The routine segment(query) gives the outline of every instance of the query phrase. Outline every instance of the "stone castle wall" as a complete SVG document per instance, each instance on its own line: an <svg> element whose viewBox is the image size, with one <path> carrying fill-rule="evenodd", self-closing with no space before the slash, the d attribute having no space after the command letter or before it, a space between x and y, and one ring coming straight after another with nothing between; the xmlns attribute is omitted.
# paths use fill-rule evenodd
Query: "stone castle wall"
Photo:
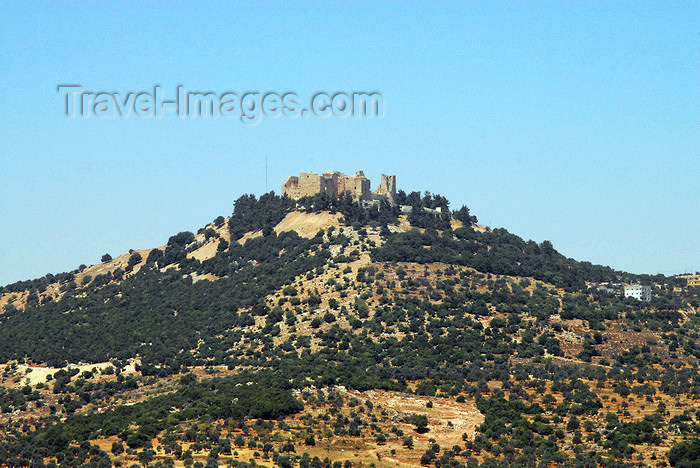
<svg viewBox="0 0 700 468"><path fill-rule="evenodd" d="M358 171L354 177L335 171L328 171L321 175L310 172L302 173L298 176L290 176L282 186L282 194L294 199L315 195L319 193L327 193L332 196L338 196L347 191L355 201L368 203L376 200L387 199L390 203L394 203L396 192L396 176L383 175L379 188L375 193L371 192L371 181L367 179L362 171Z"/></svg>

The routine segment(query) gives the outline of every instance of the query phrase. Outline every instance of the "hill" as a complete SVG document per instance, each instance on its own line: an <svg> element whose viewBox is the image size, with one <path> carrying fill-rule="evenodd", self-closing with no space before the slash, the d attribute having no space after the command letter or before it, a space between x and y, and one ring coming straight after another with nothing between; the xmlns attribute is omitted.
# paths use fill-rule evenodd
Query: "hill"
<svg viewBox="0 0 700 468"><path fill-rule="evenodd" d="M229 218L219 217L196 233L180 232L159 248L135 251L90 267L0 288L0 360L2 364L0 466L334 466L432 465L437 466L689 466L700 427L695 407L700 394L698 328L699 291L678 278L636 275L564 257L547 242L525 241L503 229L480 229L466 207L451 212L444 196L398 192L399 203L413 207L408 215L386 201L366 209L345 196L334 198L322 195L294 201L271 194L239 197ZM633 282L652 285L654 296L649 304L620 296L618 285Z"/></svg>

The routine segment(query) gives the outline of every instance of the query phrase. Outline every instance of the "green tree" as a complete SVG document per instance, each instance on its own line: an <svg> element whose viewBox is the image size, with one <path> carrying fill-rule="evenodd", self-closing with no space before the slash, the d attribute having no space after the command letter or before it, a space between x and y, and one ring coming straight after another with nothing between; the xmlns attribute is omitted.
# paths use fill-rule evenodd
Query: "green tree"
<svg viewBox="0 0 700 468"><path fill-rule="evenodd" d="M142 257L139 252L134 252L130 257L127 264L126 271L129 272L134 269L132 268L142 261Z"/></svg>
<svg viewBox="0 0 700 468"><path fill-rule="evenodd" d="M580 422L576 416L572 416L568 422L567 425L566 430L569 432L577 431L580 427Z"/></svg>
<svg viewBox="0 0 700 468"><path fill-rule="evenodd" d="M415 414L411 417L410 421L415 427L417 432L422 433L427 432L428 420L427 416L422 414Z"/></svg>
<svg viewBox="0 0 700 468"><path fill-rule="evenodd" d="M289 452L294 452L296 451L294 446L292 442L289 440L283 444L280 450L282 453Z"/></svg>
<svg viewBox="0 0 700 468"><path fill-rule="evenodd" d="M700 468L700 438L695 438L690 440L682 442L673 446L669 451L667 455L670 464L675 467L688 468Z"/></svg>
<svg viewBox="0 0 700 468"><path fill-rule="evenodd" d="M470 214L469 208L462 204L462 207L453 213L453 217L461 222L466 227L470 227L478 222L477 217Z"/></svg>
<svg viewBox="0 0 700 468"><path fill-rule="evenodd" d="M111 450L114 455L119 455L124 452L124 447L122 443L123 442L116 441L112 443Z"/></svg>
<svg viewBox="0 0 700 468"><path fill-rule="evenodd" d="M140 452L139 452L137 456L139 461L146 466L153 460L155 456L155 452L153 450L147 449L149 450L144 450Z"/></svg>

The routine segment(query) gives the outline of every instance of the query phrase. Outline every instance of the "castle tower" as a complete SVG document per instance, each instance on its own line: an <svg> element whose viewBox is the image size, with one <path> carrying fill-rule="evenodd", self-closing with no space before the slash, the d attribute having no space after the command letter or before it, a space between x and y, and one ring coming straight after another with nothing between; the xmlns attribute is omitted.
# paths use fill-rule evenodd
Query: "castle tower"
<svg viewBox="0 0 700 468"><path fill-rule="evenodd" d="M396 195L396 175L389 175L381 174L381 182L375 193L378 195L382 195L386 197L389 202L393 204L395 203Z"/></svg>

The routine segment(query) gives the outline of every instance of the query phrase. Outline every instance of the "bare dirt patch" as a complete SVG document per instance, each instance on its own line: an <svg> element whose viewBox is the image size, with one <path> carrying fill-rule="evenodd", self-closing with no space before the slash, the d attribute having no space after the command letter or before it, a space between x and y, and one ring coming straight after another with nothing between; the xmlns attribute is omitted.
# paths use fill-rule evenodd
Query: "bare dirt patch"
<svg viewBox="0 0 700 468"><path fill-rule="evenodd" d="M463 444L462 434L466 433L472 440L476 433L476 427L483 423L484 415L477 409L474 401L468 399L463 404L451 399L407 394L393 391L371 390L366 392L350 391L346 392L349 397L354 397L361 401L370 400L375 406L380 405L388 414L389 419L408 436L413 437L414 449L408 449L402 445L401 438L389 442L385 445L378 446L376 451L383 460L401 464L420 465L420 456L431 444L428 439L437 439L444 448ZM425 414L428 418L428 431L423 433L417 432L414 426L407 422L413 414ZM432 402L432 408L427 407L428 402ZM392 449L396 450L394 454L390 454Z"/></svg>
<svg viewBox="0 0 700 468"><path fill-rule="evenodd" d="M28 384L34 386L40 383L45 383L47 375L52 375L63 368L55 368L43 366L20 365L16 367L15 375L21 375L22 377L15 386L20 387ZM94 369L100 371L112 365L111 361L93 364L77 365L72 364L63 369L78 369L80 373L87 371L91 371ZM135 373L134 362L125 367L124 374L131 374ZM8 365L2 365L0 368L4 368Z"/></svg>
<svg viewBox="0 0 700 468"><path fill-rule="evenodd" d="M310 238L316 235L316 233L322 229L326 229L332 226L339 226L342 215L339 213L332 214L326 211L319 213L291 212L273 229L278 233L289 231L296 231L301 237Z"/></svg>
<svg viewBox="0 0 700 468"><path fill-rule="evenodd" d="M193 251L187 254L187 258L194 258L201 262L210 259L214 257L218 251L218 246L219 244L218 239L214 238L200 247Z"/></svg>

